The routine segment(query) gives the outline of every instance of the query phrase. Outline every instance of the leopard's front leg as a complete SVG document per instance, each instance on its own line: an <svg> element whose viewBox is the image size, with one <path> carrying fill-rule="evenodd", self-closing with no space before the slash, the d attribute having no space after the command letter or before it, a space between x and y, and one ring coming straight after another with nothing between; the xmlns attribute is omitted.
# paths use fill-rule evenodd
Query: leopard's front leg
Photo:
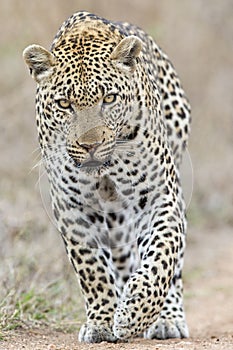
<svg viewBox="0 0 233 350"><path fill-rule="evenodd" d="M69 258L75 270L85 301L87 321L81 328L79 335L79 341L83 342L96 343L103 341L113 342L117 340L113 332L113 318L117 303L116 301L118 293L115 286L115 278L113 270L111 268L111 253L109 249L105 248L95 248L84 245L64 237L67 251Z"/></svg>
<svg viewBox="0 0 233 350"><path fill-rule="evenodd" d="M184 243L183 225L182 218L178 217L175 221L164 218L164 220L159 219L153 222L152 229L145 235L138 238L138 247L141 259L140 267L136 272L132 274L125 287L114 317L114 333L117 338L128 338L134 335L139 334L149 327L159 316L165 301L174 273L179 251ZM180 210L176 207L176 214Z"/></svg>

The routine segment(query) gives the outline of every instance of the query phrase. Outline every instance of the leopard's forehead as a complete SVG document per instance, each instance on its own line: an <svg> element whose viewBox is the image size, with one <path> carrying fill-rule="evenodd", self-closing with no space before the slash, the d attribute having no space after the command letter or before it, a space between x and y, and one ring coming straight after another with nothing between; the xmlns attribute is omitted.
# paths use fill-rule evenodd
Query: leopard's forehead
<svg viewBox="0 0 233 350"><path fill-rule="evenodd" d="M100 40L107 41L120 36L124 37L126 34L123 29L116 25L112 22L87 12L77 12L70 17L63 23L56 35L52 44L51 50L60 45L63 40L69 41L69 39L76 38L82 35L89 35L93 40L97 35Z"/></svg>
<svg viewBox="0 0 233 350"><path fill-rule="evenodd" d="M115 85L115 81L117 77L114 67L111 63L110 56L115 46L119 43L123 36L117 29L99 20L94 20L90 19L83 22L77 22L68 29L64 29L54 41L52 48L52 52L56 59L56 72L54 78L54 83L57 88L57 93L69 97L78 98L86 108L88 100L91 105L97 102L101 94L108 92Z"/></svg>

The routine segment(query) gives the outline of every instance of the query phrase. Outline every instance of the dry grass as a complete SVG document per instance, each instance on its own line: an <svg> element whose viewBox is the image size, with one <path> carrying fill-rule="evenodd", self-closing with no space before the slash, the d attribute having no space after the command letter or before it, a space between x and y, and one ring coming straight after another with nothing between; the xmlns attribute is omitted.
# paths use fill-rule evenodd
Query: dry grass
<svg viewBox="0 0 233 350"><path fill-rule="evenodd" d="M201 226L232 225L232 188L229 184L233 166L232 135L233 48L230 44L233 35L232 20L232 0L226 0L220 4L218 0L209 2L189 0L158 2L152 0L86 1L39 0L31 1L3 0L0 4L1 24L2 30L0 48L1 61L0 102L0 116L1 120L0 137L1 156L0 169L0 257L2 262L0 273L1 286L0 293L0 308L1 328L5 330L19 326L46 323L59 327L73 319L79 322L83 316L83 307L73 274L70 270L61 242L47 216L43 208L37 183L38 175L37 170L30 171L38 161L37 140L34 116L34 100L35 86L29 77L21 57L23 48L34 42L49 47L53 37L62 21L75 11L83 8L114 20L126 20L136 23L157 36L160 45L168 52L181 76L193 106L193 127L190 149L194 172L194 191L189 213L191 224Z"/></svg>

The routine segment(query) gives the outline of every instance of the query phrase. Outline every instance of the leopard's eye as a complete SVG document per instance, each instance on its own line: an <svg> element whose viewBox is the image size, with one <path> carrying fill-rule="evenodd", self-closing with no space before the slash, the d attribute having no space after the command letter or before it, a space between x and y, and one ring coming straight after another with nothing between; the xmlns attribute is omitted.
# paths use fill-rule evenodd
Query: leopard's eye
<svg viewBox="0 0 233 350"><path fill-rule="evenodd" d="M56 102L59 108L60 107L62 109L67 109L71 108L71 102L69 100L65 99L58 99L60 100L56 100Z"/></svg>
<svg viewBox="0 0 233 350"><path fill-rule="evenodd" d="M108 94L110 95L106 95L103 99L103 103L106 104L111 104L115 102L117 98L117 94Z"/></svg>

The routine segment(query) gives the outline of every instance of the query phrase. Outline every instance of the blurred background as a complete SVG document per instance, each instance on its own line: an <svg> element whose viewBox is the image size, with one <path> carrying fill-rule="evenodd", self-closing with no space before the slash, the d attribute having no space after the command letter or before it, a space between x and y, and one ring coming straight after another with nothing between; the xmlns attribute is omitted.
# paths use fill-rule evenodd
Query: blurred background
<svg viewBox="0 0 233 350"><path fill-rule="evenodd" d="M0 254L1 261L0 278L2 285L0 296L4 299L2 312L6 325L9 320L11 307L22 303L22 294L30 299L25 291L33 291L35 287L39 290L46 290L59 295L56 302L62 305L73 295L72 288L74 276L70 277L70 271L62 244L43 207L40 194L38 168L33 168L40 160L37 138L34 108L35 86L22 59L22 51L28 45L34 43L49 48L54 36L62 22L73 13L79 10L86 10L112 20L128 21L138 25L153 36L170 58L179 74L192 106L192 130L189 147L193 170L193 174L188 170L190 178L186 180L187 191L193 194L188 209L190 253L192 257L192 247L199 244L197 237L207 235L212 251L217 251L221 245L222 239L231 239L233 223L233 153L232 149L233 137L233 0L203 0L167 0L163 1L155 0L82 0L35 0L31 1L1 0L0 5L1 32L0 39L0 57L1 63L0 86ZM218 234L212 241L211 234L217 230ZM33 304L35 296L32 292Z"/></svg>

